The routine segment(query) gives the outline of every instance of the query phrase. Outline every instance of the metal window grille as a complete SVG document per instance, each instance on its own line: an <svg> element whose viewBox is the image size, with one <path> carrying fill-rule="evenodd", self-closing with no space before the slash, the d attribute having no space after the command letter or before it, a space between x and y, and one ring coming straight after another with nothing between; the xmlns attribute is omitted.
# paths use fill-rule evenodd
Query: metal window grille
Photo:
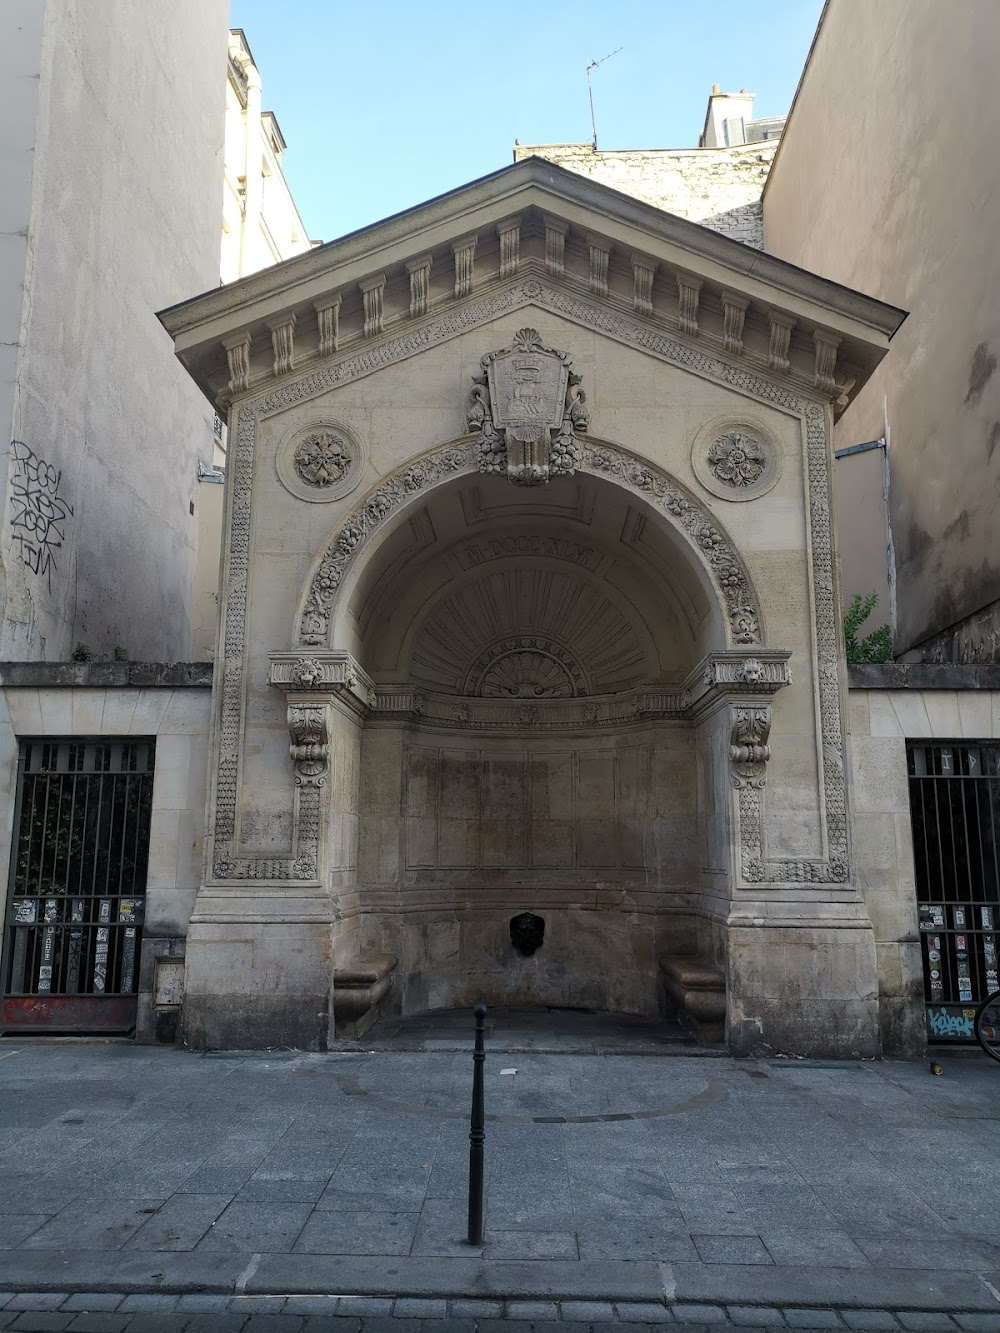
<svg viewBox="0 0 1000 1333"><path fill-rule="evenodd" d="M3 1030L126 1031L134 1024L151 821L154 740L71 739L22 741L19 764L14 837L2 960L3 996L0 1026Z"/></svg>
<svg viewBox="0 0 1000 1333"><path fill-rule="evenodd" d="M998 939L1000 932L1000 744L955 743L909 744L908 765L919 925L922 945L928 1037L930 1041L972 1041L975 1006L999 986Z"/></svg>

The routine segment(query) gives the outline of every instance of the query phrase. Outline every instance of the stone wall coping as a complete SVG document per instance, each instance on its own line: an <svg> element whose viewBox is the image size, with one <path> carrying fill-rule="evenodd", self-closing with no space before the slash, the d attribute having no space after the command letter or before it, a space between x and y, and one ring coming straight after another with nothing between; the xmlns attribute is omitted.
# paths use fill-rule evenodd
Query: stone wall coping
<svg viewBox="0 0 1000 1333"><path fill-rule="evenodd" d="M0 662L0 686L8 688L190 688L211 689L214 665L210 662L122 662L118 661L96 662L9 662Z"/></svg>
<svg viewBox="0 0 1000 1333"><path fill-rule="evenodd" d="M848 670L849 689L856 690L1000 690L1000 664L918 663L889 662L891 663L849 665Z"/></svg>

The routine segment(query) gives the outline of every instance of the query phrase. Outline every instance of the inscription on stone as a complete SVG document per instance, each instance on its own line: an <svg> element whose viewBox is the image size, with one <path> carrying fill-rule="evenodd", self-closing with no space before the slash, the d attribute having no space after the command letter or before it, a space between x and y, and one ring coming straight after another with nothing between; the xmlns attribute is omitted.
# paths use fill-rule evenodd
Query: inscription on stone
<svg viewBox="0 0 1000 1333"><path fill-rule="evenodd" d="M459 555L459 562L465 570L490 561L516 556L537 555L573 563L595 572L601 561L600 555L594 548L581 546L570 541L533 534L496 538L464 549Z"/></svg>

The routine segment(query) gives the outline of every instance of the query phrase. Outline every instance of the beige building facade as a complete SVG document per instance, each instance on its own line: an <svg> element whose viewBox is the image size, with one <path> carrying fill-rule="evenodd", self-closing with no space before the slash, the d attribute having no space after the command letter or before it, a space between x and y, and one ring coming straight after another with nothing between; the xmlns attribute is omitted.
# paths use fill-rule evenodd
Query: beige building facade
<svg viewBox="0 0 1000 1333"><path fill-rule="evenodd" d="M222 612L215 687L206 872L187 931L183 1034L192 1045L327 1044L363 978L403 1013L472 1002L571 1005L655 1013L683 958L722 978L730 1047L874 1054L879 1047L879 975L873 928L851 859L846 787L845 677L830 509L832 404L845 391L839 359L872 372L902 314L535 158L383 224L162 314L182 360L213 402L227 406L230 441ZM517 952L515 920L527 912L544 919L544 946L528 958Z"/></svg>
<svg viewBox="0 0 1000 1333"><path fill-rule="evenodd" d="M859 456L843 458L839 470L861 503L845 507L842 544L845 553L865 544L872 563L851 573L857 591L884 588L883 551L891 535L895 653L904 660L994 662L1000 658L1000 569L996 516L1000 468L1000 331L997 320L1000 265L990 220L1000 208L1000 170L971 124L964 90L976 90L975 125L991 125L999 108L991 58L1000 40L1000 10L989 0L946 6L931 0L828 0L764 193L765 244L768 252L907 308L911 312L887 359L837 422L837 448L880 439L888 446L888 534L876 468ZM882 540L869 539L876 525Z"/></svg>
<svg viewBox="0 0 1000 1333"><path fill-rule="evenodd" d="M221 264L222 282L227 283L309 250L312 246L282 170L282 156L286 145L274 112L262 110L262 82L244 31L236 28L229 33L225 114L223 229Z"/></svg>
<svg viewBox="0 0 1000 1333"><path fill-rule="evenodd" d="M5 134L0 212L0 414L7 456L0 562L0 658L66 660L79 642L93 653L152 659L188 658L191 650L197 536L198 462L212 463L214 413L178 368L154 310L217 281L227 5L224 0L181 0L170 7L137 5L121 0L9 0L0 16L0 103Z"/></svg>

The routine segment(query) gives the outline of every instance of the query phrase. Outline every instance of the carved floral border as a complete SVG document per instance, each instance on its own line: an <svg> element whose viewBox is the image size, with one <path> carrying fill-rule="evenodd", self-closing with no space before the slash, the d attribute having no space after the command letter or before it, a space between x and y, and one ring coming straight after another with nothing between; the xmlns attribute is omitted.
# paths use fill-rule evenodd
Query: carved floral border
<svg viewBox="0 0 1000 1333"><path fill-rule="evenodd" d="M240 739L245 705L245 643L250 555L252 477L256 436L260 419L398 362L526 305L535 305L753 398L778 407L804 420L823 777L828 857L791 862L763 860L763 814L759 788L741 788L739 806L742 879L756 884L789 882L840 883L849 879L843 730L839 676L839 625L835 606L826 406L752 371L679 339L644 320L587 299L575 291L528 279L474 299L402 333L385 336L356 354L346 356L242 401L234 410L226 597L221 647L221 680L218 717L219 752L214 794L212 873L214 880L297 879L302 872L292 856L264 859L239 856L235 844ZM596 445L585 452L584 467L607 473L599 452L603 450L611 467L644 467L663 489L662 500L679 493L659 470L618 450ZM707 531L702 542L680 514L672 514L701 545L719 586L725 588L722 545ZM470 449L450 448L433 454L439 477L474 467ZM687 514L691 523L717 527L695 501ZM393 475L404 490L418 481L412 467ZM731 609L741 590L738 582L723 596ZM389 510L378 515L380 487L366 504L377 503L372 515L378 523ZM626 474L618 477L645 495L650 490ZM759 616L755 625L747 642L760 642ZM350 533L350 556L361 539Z"/></svg>
<svg viewBox="0 0 1000 1333"><path fill-rule="evenodd" d="M708 571L721 603L726 607L730 643L747 646L763 642L759 601L748 571L737 549L708 510L659 466L607 442L586 444L576 470L610 478L663 510ZM393 472L338 525L312 574L299 624L299 643L303 648L326 646L341 581L383 522L413 496L451 477L479 471L473 446L466 444L446 446L423 455Z"/></svg>

